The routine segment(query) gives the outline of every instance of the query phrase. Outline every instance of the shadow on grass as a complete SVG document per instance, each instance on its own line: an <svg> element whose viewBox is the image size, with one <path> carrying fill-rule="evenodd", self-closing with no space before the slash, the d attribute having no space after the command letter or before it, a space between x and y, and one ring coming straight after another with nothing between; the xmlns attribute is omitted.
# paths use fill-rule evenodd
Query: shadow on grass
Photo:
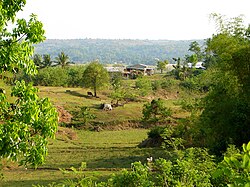
<svg viewBox="0 0 250 187"><path fill-rule="evenodd" d="M89 96L85 95L75 91L69 91L71 90L67 91L66 92L66 93L71 95L79 97L90 98Z"/></svg>
<svg viewBox="0 0 250 187"><path fill-rule="evenodd" d="M62 168L66 169L71 167L78 168L80 167L82 162L86 162L87 166L87 169L93 170L98 169L110 170L110 169L114 168L118 169L123 168L130 168L131 163L139 161L145 163L148 157L159 158L159 157L164 158L165 153L162 149L152 148L145 148L141 149L133 147L116 147L110 148L112 147L102 148L94 148L83 149L76 149L74 148L69 150L60 149L55 152L51 152L49 158L49 162L39 168L50 169L48 168L55 169ZM60 155L60 159L58 156L55 155Z"/></svg>
<svg viewBox="0 0 250 187"><path fill-rule="evenodd" d="M122 157L112 156L108 158L102 158L93 160L89 162L87 162L87 168L107 168L105 169L116 168L118 169L123 168L130 168L132 163L140 161L141 163L145 163L147 162L147 158L152 156L154 158L164 157L164 154L162 150L158 149L147 149L143 150L135 150L131 152L131 155Z"/></svg>
<svg viewBox="0 0 250 187"><path fill-rule="evenodd" d="M49 184L53 184L53 183L57 184L62 182L66 179L64 178L60 178L62 179L49 180L45 180L41 179L37 180L16 180L18 181L12 180L14 181L1 182L0 186L7 187L30 187L34 185L43 186L48 186ZM74 180L76 180L75 178Z"/></svg>
<svg viewBox="0 0 250 187"><path fill-rule="evenodd" d="M103 110L103 104L101 103L99 104L92 104L91 107L92 108L100 110Z"/></svg>
<svg viewBox="0 0 250 187"><path fill-rule="evenodd" d="M70 95L83 98L95 100L101 100L101 98L97 96L95 97L96 96L91 96L80 93L76 91L66 90L66 93Z"/></svg>

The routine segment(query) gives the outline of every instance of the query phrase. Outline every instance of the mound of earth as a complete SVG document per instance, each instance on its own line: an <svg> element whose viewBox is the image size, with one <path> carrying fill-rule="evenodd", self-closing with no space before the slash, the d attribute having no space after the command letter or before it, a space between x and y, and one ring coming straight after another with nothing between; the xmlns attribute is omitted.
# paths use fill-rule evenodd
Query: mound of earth
<svg viewBox="0 0 250 187"><path fill-rule="evenodd" d="M59 123L64 123L66 124L71 123L71 120L73 116L66 110L61 106L56 106L58 114L59 119Z"/></svg>
<svg viewBox="0 0 250 187"><path fill-rule="evenodd" d="M71 140L77 140L77 134L73 129L62 127L58 127L57 136L57 138L59 134L60 137L66 137Z"/></svg>

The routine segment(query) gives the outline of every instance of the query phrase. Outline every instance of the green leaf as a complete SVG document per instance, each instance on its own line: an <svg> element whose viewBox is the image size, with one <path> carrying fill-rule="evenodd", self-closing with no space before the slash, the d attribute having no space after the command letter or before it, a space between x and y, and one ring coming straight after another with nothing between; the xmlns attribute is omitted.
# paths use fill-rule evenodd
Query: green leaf
<svg viewBox="0 0 250 187"><path fill-rule="evenodd" d="M246 151L250 151L250 141L249 141L246 148Z"/></svg>
<svg viewBox="0 0 250 187"><path fill-rule="evenodd" d="M243 164L242 164L244 168L248 166L249 162L250 158L249 160L249 155L245 154L243 157Z"/></svg>

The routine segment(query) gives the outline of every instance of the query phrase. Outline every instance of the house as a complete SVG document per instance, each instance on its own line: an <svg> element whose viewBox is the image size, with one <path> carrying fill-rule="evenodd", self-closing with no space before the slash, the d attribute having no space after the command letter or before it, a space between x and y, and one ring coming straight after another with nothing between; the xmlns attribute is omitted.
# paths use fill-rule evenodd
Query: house
<svg viewBox="0 0 250 187"><path fill-rule="evenodd" d="M131 65L126 67L125 72L126 73L131 75L133 74L138 75L142 74L140 75L153 75L154 73L154 68L150 66L143 64L134 64L136 65Z"/></svg>
<svg viewBox="0 0 250 187"><path fill-rule="evenodd" d="M126 67L117 67L109 66L104 68L110 73L123 73L125 68Z"/></svg>
<svg viewBox="0 0 250 187"><path fill-rule="evenodd" d="M207 69L203 66L203 62L197 62L194 67L196 69ZM188 63L188 67L191 68L192 68L192 63Z"/></svg>

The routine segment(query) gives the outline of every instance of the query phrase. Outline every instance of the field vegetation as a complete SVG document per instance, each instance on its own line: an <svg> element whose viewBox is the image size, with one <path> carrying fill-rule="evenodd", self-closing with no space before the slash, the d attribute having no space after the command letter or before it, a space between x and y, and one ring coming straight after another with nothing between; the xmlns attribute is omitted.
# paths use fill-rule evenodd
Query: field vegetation
<svg viewBox="0 0 250 187"><path fill-rule="evenodd" d="M189 49L190 53L183 58L177 57L172 59L176 62L173 70L167 73L150 76L143 76L138 73L131 79L125 79L119 74L109 74L100 61L93 61L85 66L70 66L69 56L63 52L58 55L56 66L52 66L49 55L31 57L34 51L34 45L45 40L42 24L35 15L31 15L30 20L19 19L15 23L15 15L25 5L25 1L16 2L18 6L8 0L4 0L0 9L1 18L0 25L0 56L1 60L0 75L0 115L0 154L3 177L0 182L4 186L85 186L106 187L111 186L118 187L137 186L143 187L166 186L208 187L215 186L250 186L250 132L249 128L250 98L249 90L250 29L244 26L242 18L238 17L225 20L222 15L211 14L218 26L218 33L206 41L206 45L204 49L200 47L198 42L192 42ZM199 69L195 68L195 64L201 59L204 63L205 68ZM9 23L13 23L13 30L7 29ZM158 68L163 71L164 67Z"/></svg>
<svg viewBox="0 0 250 187"><path fill-rule="evenodd" d="M153 92L151 87L146 95L140 95L140 91L136 86L136 80L121 80L121 84L125 86L135 95L128 101L122 106L117 107L110 111L104 111L101 107L101 103L110 103L113 99L111 96L112 90L112 86L106 87L98 91L98 98L87 95L87 92L92 90L88 88L76 87L66 87L36 86L39 90L39 96L43 98L48 97L55 107L61 107L72 116L71 121L61 121L55 140L49 140L48 151L48 155L45 164L35 170L31 168L26 169L10 162L5 162L3 171L4 175L3 185L15 186L21 182L22 186L29 186L33 184L45 185L54 182L62 182L65 178L77 180L77 176L73 172L65 174L60 169L79 168L82 163L86 163L86 167L82 176L88 176L96 180L106 180L111 173L118 172L124 168L129 169L132 163L138 161L146 163L148 157L164 157L164 152L162 148L158 147L139 148L138 146L143 140L147 139L147 134L152 126L142 122L143 115L142 111L144 105L154 99L162 98L164 106L171 108L173 112L172 116L176 119L180 119L190 114L182 109L176 102L191 94L196 96L200 95L188 90L184 89L178 86L179 82L174 80L170 77L163 78L166 76L157 74L150 77L143 78L151 82L159 81L160 87ZM89 107L89 112L96 117L88 120L88 123L84 123L82 116L78 117L81 112L81 106ZM13 178L13 173L18 173L17 178ZM161 89L162 82L172 82L165 84ZM72 67L65 67L62 71Z"/></svg>

